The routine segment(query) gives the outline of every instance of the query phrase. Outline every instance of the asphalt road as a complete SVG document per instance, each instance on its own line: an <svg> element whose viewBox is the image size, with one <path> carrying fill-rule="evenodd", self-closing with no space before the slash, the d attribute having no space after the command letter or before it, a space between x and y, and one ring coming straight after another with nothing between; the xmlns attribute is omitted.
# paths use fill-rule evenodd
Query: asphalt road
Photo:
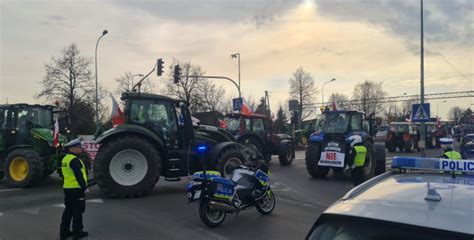
<svg viewBox="0 0 474 240"><path fill-rule="evenodd" d="M274 211L270 216L262 216L254 208L242 212L237 216L229 214L221 227L211 229L202 224L199 218L197 204L187 204L185 187L189 180L185 177L179 182L166 182L162 177L151 194L145 197L134 199L106 199L96 185L87 196L87 205L84 220L85 229L90 235L87 239L243 239L303 239L318 216L332 203L353 187L348 176L331 174L327 179L312 179L305 170L304 151L298 151L293 165L284 167L280 166L275 156L271 163L272 176L271 183L278 201ZM0 240L21 239L58 239L60 218L63 210L63 197L60 178L51 176L40 184L31 189L8 189L4 182L0 182ZM391 159L396 155L404 155L419 156L419 153L387 153L387 165L391 165ZM442 150L427 150L427 156L432 157L439 156Z"/></svg>

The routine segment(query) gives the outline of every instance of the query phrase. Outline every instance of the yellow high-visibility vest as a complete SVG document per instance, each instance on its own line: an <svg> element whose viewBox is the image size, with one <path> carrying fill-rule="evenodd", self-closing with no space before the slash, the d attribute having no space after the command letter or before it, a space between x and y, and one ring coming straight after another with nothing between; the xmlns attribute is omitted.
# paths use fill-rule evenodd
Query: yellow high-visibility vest
<svg viewBox="0 0 474 240"><path fill-rule="evenodd" d="M367 148L364 146L354 146L356 153L354 161L355 167L359 167L364 166L367 153Z"/></svg>
<svg viewBox="0 0 474 240"><path fill-rule="evenodd" d="M63 188L66 189L70 189L81 188L76 178L75 177L74 173L70 166L70 162L75 158L77 158L78 157L72 154L67 154L62 160L61 168L64 179L63 184ZM84 180L87 186L87 176L85 167L83 162L79 158L79 160L81 164L81 170Z"/></svg>
<svg viewBox="0 0 474 240"><path fill-rule="evenodd" d="M462 160L462 157L460 153L453 150L447 152L446 151L443 155L447 157L448 159L455 160Z"/></svg>

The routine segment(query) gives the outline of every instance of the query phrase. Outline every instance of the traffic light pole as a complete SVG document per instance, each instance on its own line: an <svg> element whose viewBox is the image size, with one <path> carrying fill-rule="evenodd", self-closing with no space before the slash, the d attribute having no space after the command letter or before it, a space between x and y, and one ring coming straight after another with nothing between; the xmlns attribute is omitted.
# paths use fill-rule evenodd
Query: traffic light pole
<svg viewBox="0 0 474 240"><path fill-rule="evenodd" d="M132 87L132 91L134 91L135 88L138 87L138 91L140 92L140 87L142 83L142 81L143 81L150 75L155 71L156 67L156 64L151 71L147 74L139 81Z"/></svg>
<svg viewBox="0 0 474 240"><path fill-rule="evenodd" d="M216 79L224 79L229 81L233 83L236 87L238 91L239 97L240 100L241 96L241 90L239 84L238 84L232 79L227 77L221 76L186 76L184 77L199 78Z"/></svg>

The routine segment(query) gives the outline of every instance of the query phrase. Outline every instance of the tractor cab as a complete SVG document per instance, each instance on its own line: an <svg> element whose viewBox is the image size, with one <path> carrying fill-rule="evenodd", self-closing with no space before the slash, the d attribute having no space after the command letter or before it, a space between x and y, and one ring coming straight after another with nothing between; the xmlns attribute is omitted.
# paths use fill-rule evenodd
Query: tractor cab
<svg viewBox="0 0 474 240"><path fill-rule="evenodd" d="M323 133L327 135L339 136L343 136L351 132L364 132L369 133L370 129L368 121L367 121L363 112L353 111L328 111L319 116L315 130L318 132Z"/></svg>
<svg viewBox="0 0 474 240"><path fill-rule="evenodd" d="M12 104L0 105L0 176L1 179L4 173L9 185L15 187L28 187L40 180L41 178L50 175L58 166L58 151L53 145L53 110L54 106L46 105ZM66 141L65 136L59 136L59 142L62 143Z"/></svg>

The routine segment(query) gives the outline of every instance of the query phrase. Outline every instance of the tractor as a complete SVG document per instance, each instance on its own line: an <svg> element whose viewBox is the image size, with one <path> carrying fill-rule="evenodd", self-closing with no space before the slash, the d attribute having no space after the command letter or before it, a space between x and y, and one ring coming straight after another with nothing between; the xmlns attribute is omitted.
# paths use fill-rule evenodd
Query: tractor
<svg viewBox="0 0 474 240"><path fill-rule="evenodd" d="M418 138L416 130L413 123L407 122L391 122L390 125L389 130L386 137L385 144L386 147L389 152L396 152L397 148L401 151L409 152L413 152L417 145Z"/></svg>
<svg viewBox="0 0 474 240"><path fill-rule="evenodd" d="M59 166L63 155L60 148L53 147L53 110L54 106L44 105L14 104L0 105L0 178L1 180L4 176L9 186L23 188L32 186L55 171ZM59 142L63 144L66 140L65 136L59 135Z"/></svg>
<svg viewBox="0 0 474 240"><path fill-rule="evenodd" d="M143 196L151 191L161 176L170 181L179 181L180 177L189 176L195 172L203 170L199 155L196 151L196 147L203 144L208 145L209 150L205 157L207 168L218 170L224 176L229 176L235 168L247 161L241 144L236 143L232 135L221 129L210 126L194 126L187 104L182 101L155 94L135 92L124 92L120 98L125 104L123 123L100 134L95 140L100 146L95 159L93 169L95 181L103 192L108 196L114 198L127 198Z"/></svg>
<svg viewBox="0 0 474 240"><path fill-rule="evenodd" d="M227 130L234 136L238 142L244 145L251 145L249 149L256 149L263 155L266 162L270 161L272 155L278 155L280 164L283 165L290 165L295 157L295 146L292 138L286 134L274 134L272 131L272 120L264 115L256 114L243 114L234 113L226 115Z"/></svg>
<svg viewBox="0 0 474 240"><path fill-rule="evenodd" d="M350 160L349 157L350 145L348 141L349 136L358 135L362 137L363 143L367 149L367 153L365 163L363 167L363 181L385 172L385 150L383 145L379 144L374 144L370 129L370 125L363 112L355 111L325 111L320 116L315 132L311 134L307 148L305 161L307 170L310 175L315 178L325 178L328 174L330 169L337 173L351 172L349 164ZM357 181L352 173L353 182Z"/></svg>

